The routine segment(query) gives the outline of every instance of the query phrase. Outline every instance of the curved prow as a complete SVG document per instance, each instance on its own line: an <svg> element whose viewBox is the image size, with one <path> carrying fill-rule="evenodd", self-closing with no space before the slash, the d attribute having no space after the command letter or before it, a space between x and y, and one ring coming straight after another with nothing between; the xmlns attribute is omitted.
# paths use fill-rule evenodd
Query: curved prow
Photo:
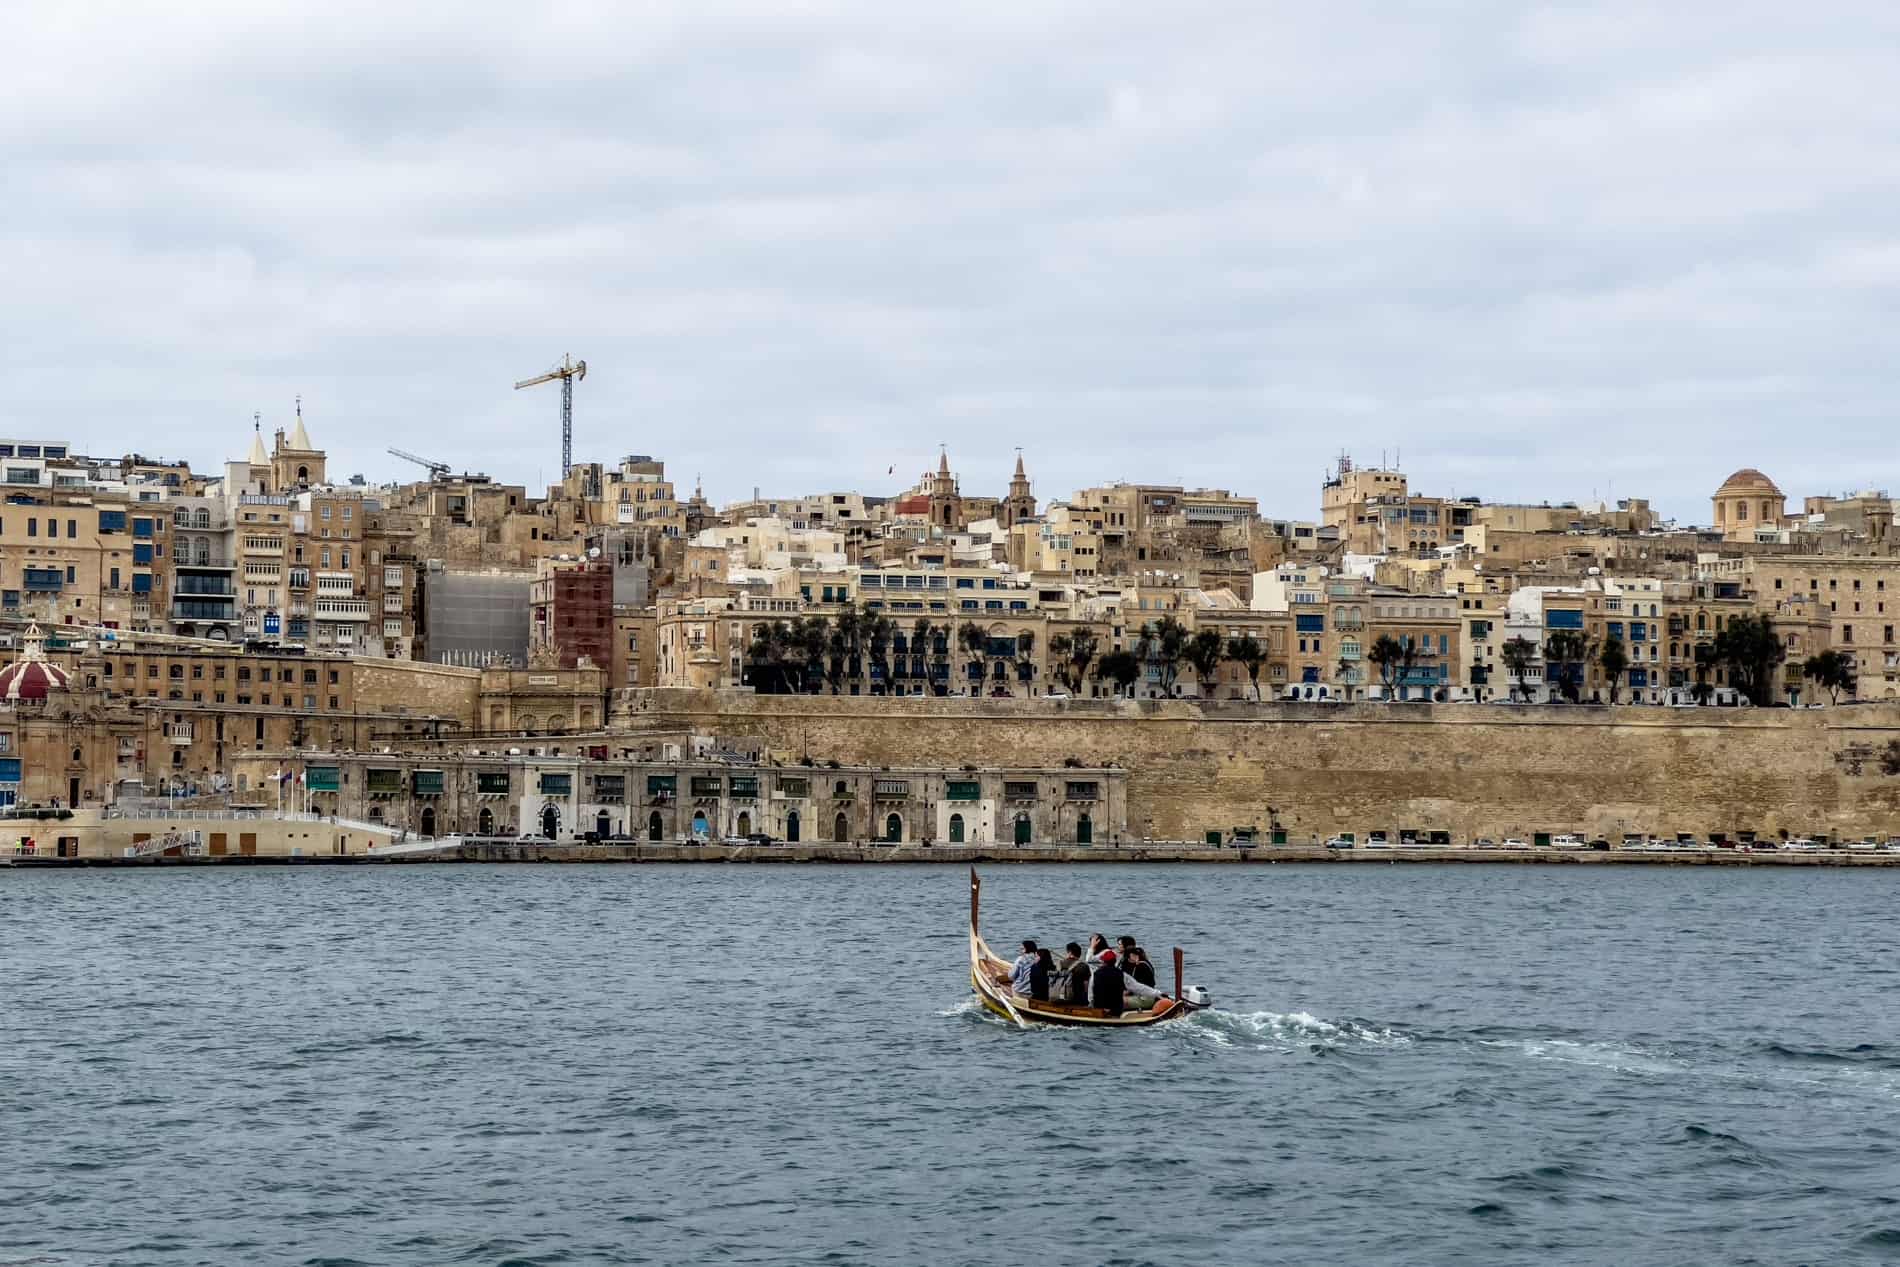
<svg viewBox="0 0 1900 1267"><path fill-rule="evenodd" d="M973 934L978 932L979 913L980 879L973 866L970 871L970 929Z"/></svg>

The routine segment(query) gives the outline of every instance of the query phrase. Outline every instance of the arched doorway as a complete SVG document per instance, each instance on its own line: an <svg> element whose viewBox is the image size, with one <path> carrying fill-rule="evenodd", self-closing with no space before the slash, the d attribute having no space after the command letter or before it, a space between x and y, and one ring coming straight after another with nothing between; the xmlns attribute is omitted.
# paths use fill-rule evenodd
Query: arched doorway
<svg viewBox="0 0 1900 1267"><path fill-rule="evenodd" d="M948 836L950 843L963 843L965 839L965 823L963 817L959 812L951 815L948 826L949 830Z"/></svg>
<svg viewBox="0 0 1900 1267"><path fill-rule="evenodd" d="M846 814L838 812L834 820L833 841L837 843L846 843L849 839L849 826Z"/></svg>
<svg viewBox="0 0 1900 1267"><path fill-rule="evenodd" d="M1092 843L1092 821L1089 814L1083 812L1078 819L1076 830L1076 843L1085 845Z"/></svg>
<svg viewBox="0 0 1900 1267"><path fill-rule="evenodd" d="M904 824L901 816L896 813L892 813L887 816L885 827L885 842L890 843L900 843L903 839Z"/></svg>
<svg viewBox="0 0 1900 1267"><path fill-rule="evenodd" d="M657 842L662 839L663 824L661 814L657 810L650 813L647 826L647 836L649 841Z"/></svg>
<svg viewBox="0 0 1900 1267"><path fill-rule="evenodd" d="M800 815L798 811L794 810L788 812L786 820L786 839L788 843L798 843L801 837L801 826Z"/></svg>
<svg viewBox="0 0 1900 1267"><path fill-rule="evenodd" d="M1029 815L1025 812L1018 812L1014 824L1014 843L1018 845L1025 845L1031 843L1031 825Z"/></svg>
<svg viewBox="0 0 1900 1267"><path fill-rule="evenodd" d="M420 826L421 834L425 837L434 837L436 829L436 812L433 806L427 806L422 811L420 818Z"/></svg>
<svg viewBox="0 0 1900 1267"><path fill-rule="evenodd" d="M480 812L478 818L478 833L485 836L494 834L494 816L491 809L484 807Z"/></svg>
<svg viewBox="0 0 1900 1267"><path fill-rule="evenodd" d="M546 838L551 840L556 838L559 832L560 824L560 814L557 806L549 804L544 809L541 816L541 834Z"/></svg>
<svg viewBox="0 0 1900 1267"><path fill-rule="evenodd" d="M609 814L604 810L600 810L597 815L595 827L597 837L603 839L612 834L612 824Z"/></svg>
<svg viewBox="0 0 1900 1267"><path fill-rule="evenodd" d="M742 811L738 816L736 826L736 834L742 838L751 835L751 821L749 813Z"/></svg>
<svg viewBox="0 0 1900 1267"><path fill-rule="evenodd" d="M703 839L708 835L708 822L704 810L696 810L693 816L691 829L694 836Z"/></svg>

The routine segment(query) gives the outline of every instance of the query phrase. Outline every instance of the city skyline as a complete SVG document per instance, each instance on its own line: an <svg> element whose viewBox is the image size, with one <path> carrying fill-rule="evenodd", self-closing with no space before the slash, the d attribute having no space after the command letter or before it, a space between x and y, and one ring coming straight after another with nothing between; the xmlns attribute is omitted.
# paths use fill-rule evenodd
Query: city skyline
<svg viewBox="0 0 1900 1267"><path fill-rule="evenodd" d="M591 365L576 401L575 452L597 461L651 451L720 500L842 487L894 492L945 444L973 487L1024 447L1044 497L1118 478L1240 488L1295 515L1334 456L1401 451L1416 487L1507 502L1646 496L1666 515L1693 520L1720 474L1746 460L1795 494L1899 483L1885 438L1895 378L1882 333L1896 280L1886 151L1896 120L1894 14L1877 6L1831 5L1840 22L1780 9L1530 11L1492 4L1411 21L1368 9L1329 12L970 7L923 27L906 14L846 3L795 16L744 4L646 8L638 18L565 12L531 24L380 10L363 23L289 9L78 18L52 7L23 12L8 67L10 214L0 244L10 282L0 432L61 437L99 453L122 433L205 464L236 457L252 410L285 427L295 393L327 446L375 480L408 475L389 442L539 489L557 478L559 443L552 393L510 390L570 352Z"/></svg>

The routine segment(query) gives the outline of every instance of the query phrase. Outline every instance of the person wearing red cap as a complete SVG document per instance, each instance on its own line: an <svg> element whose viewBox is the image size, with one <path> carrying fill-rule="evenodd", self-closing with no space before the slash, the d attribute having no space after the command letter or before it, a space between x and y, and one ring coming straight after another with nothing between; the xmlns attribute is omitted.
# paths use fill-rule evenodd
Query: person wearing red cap
<svg viewBox="0 0 1900 1267"><path fill-rule="evenodd" d="M1098 965L1092 971L1089 985L1091 1006L1115 1016L1122 1012L1124 1004L1124 975L1114 951L1105 949L1100 953Z"/></svg>

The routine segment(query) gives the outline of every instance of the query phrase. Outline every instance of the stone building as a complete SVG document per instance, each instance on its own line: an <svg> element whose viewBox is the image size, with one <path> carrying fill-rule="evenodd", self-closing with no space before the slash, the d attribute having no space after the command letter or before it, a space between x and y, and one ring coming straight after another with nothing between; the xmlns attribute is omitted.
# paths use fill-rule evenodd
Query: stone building
<svg viewBox="0 0 1900 1267"><path fill-rule="evenodd" d="M1127 839L1126 773L1115 768L947 768L779 765L711 759L665 760L614 755L607 737L581 736L572 745L486 751L316 754L288 751L248 755L237 763L238 782L249 788L267 787L284 770L300 775L312 810L399 827L424 836L456 834L536 835L567 841L589 834L663 842L762 836L789 842L1112 844Z"/></svg>

